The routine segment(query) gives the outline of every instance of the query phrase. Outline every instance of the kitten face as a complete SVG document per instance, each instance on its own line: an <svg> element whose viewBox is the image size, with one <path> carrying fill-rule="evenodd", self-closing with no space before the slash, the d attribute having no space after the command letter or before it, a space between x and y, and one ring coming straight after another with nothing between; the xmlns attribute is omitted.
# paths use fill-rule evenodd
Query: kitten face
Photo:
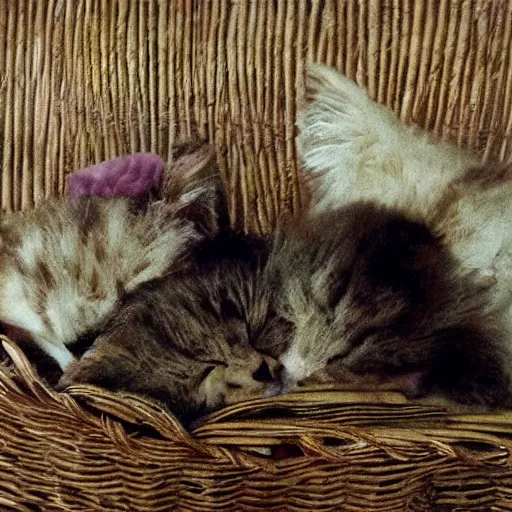
<svg viewBox="0 0 512 512"><path fill-rule="evenodd" d="M293 340L289 349L280 359L292 381L298 382L325 368L328 361L335 357L342 357L350 352L360 339L376 327L385 324L389 315L394 316L404 309L404 299L400 292L396 293L382 283L371 283L371 275L364 272L366 264L364 253L368 251L362 246L377 221L370 218L371 211L362 206L345 209L342 213L325 215L314 222L307 222L299 232L286 237L275 258L278 266L282 267L283 299L280 313L295 324ZM381 304L386 304L386 310L382 309Z"/></svg>
<svg viewBox="0 0 512 512"><path fill-rule="evenodd" d="M253 303L262 306L260 301L254 302L250 299L260 292L253 287L258 270L250 268L243 262L231 261L228 265L221 257L217 262L212 255L212 242L201 249L210 253L210 260L190 271L156 281L141 288L128 297L102 334L84 356L68 368L60 382L61 388L74 383L93 383L112 389L141 393L164 402L177 416L186 421L223 406L263 395L277 383L273 373L276 361L254 349L250 342L255 338L268 337L268 328L263 317L265 308L253 307Z"/></svg>
<svg viewBox="0 0 512 512"><path fill-rule="evenodd" d="M168 339L163 340L158 334L138 322L132 322L128 321L125 327L114 330L108 334L100 336L81 359L72 363L62 376L57 388L62 389L72 384L85 383L98 385L113 390L138 393L160 401L168 406L182 421L187 422L222 406L263 395L273 379L269 365L264 357L249 346L241 344L231 347L222 339L208 339L212 344L223 347L222 354L194 353L194 346L189 350L182 349Z"/></svg>
<svg viewBox="0 0 512 512"><path fill-rule="evenodd" d="M461 338L476 359L485 358L481 353L492 349L478 328L468 336L472 326L477 325L486 299L480 288L472 287L463 276L457 276L455 263L440 241L422 224L409 221L399 215L368 205L355 205L312 221L303 233L287 248L282 249L283 282L287 283L282 314L295 318L295 330L289 349L282 355L284 391L298 384L334 382L358 389L375 386L380 381L388 381L409 394L422 393L423 383L436 373L439 362L450 346L453 353L463 349Z"/></svg>

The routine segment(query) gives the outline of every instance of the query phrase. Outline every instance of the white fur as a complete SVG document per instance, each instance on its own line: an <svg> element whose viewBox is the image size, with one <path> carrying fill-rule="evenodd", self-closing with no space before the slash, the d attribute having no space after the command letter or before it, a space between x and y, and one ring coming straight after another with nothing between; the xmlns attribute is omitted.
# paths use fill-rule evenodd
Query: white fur
<svg viewBox="0 0 512 512"><path fill-rule="evenodd" d="M506 312L506 323L512 328L512 265L512 181L506 181L495 188L488 190L474 190L463 182L459 186L460 196L448 210L444 216L436 220L434 227L442 234L456 256L467 270L477 272L481 286L492 287L493 306L496 310ZM487 171L483 167L482 172Z"/></svg>
<svg viewBox="0 0 512 512"><path fill-rule="evenodd" d="M418 207L423 214L436 202L444 186L454 178L461 175L468 166L479 161L474 156L449 145L433 142L428 135L413 128L403 125L389 109L374 102L350 79L330 68L316 64L310 66L307 82L308 98L311 102L304 112L298 112L300 133L297 139L298 154L306 171L315 179L315 195L312 208L313 214L359 200L378 198L381 203L391 206Z"/></svg>
<svg viewBox="0 0 512 512"><path fill-rule="evenodd" d="M0 320L23 330L64 369L74 358L65 346L74 341L81 335L98 327L114 309L121 293L130 292L143 283L163 276L182 253L199 236L190 222L173 217L173 206L163 202L153 203L145 213L131 214L127 199L108 200L96 199L100 213L92 225L81 231L77 219L84 215L91 204L86 200L55 199L30 212L14 214L4 219L1 228L5 236L0 261L0 274L2 278L0 290ZM47 282L41 272L41 261L46 267L46 271L55 281L54 285ZM9 243L9 233L15 234L19 242Z"/></svg>
<svg viewBox="0 0 512 512"><path fill-rule="evenodd" d="M308 377L312 373L310 364L309 366L306 361L299 353L296 345L293 345L280 359L281 362L286 369L287 373L287 378L291 380L291 382L296 383Z"/></svg>

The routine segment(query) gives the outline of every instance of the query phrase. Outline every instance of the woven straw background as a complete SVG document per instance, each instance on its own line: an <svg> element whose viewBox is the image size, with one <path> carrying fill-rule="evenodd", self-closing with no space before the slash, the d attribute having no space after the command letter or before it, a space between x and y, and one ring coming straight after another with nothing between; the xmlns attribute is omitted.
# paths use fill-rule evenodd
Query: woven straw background
<svg viewBox="0 0 512 512"><path fill-rule="evenodd" d="M268 230L281 210L299 208L300 197L294 150L296 96L300 93L304 63L310 58L332 64L369 88L370 94L399 113L404 121L418 123L446 139L475 148L486 157L506 158L512 151L512 1L493 0L376 0L362 1L310 0L0 0L0 131L1 205L8 210L29 207L43 197L63 193L66 173L115 155L149 149L167 157L172 139L197 132L215 143L229 189L234 221L249 230ZM512 414L450 417L438 409L409 404L398 394L305 393L234 406L218 413L190 436L167 412L137 397L122 397L84 386L58 395L41 382L17 346L5 343L10 362L0 367L0 510L11 511L258 511L264 509L279 511L497 511L512 510ZM268 457L269 449L291 456L278 461Z"/></svg>
<svg viewBox="0 0 512 512"><path fill-rule="evenodd" d="M372 97L392 107L406 122L415 122L448 139L483 151L486 155L503 158L512 151L512 2L505 0L194 0L0 0L0 109L1 205L8 209L26 208L42 197L63 192L66 173L110 157L142 150L154 151L167 158L174 126L178 137L195 132L215 142L231 193L231 209L237 223L248 229L266 230L273 225L281 208L296 209L300 203L294 148L295 100L301 84L304 63L308 58L334 65L368 88Z"/></svg>

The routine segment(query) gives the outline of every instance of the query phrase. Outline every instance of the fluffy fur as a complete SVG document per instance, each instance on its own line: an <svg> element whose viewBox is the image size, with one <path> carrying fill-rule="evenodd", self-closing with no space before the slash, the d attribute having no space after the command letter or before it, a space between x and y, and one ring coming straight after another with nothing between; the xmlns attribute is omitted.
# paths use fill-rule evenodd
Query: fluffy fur
<svg viewBox="0 0 512 512"><path fill-rule="evenodd" d="M374 104L356 85L329 69L314 67L309 80L307 106L298 148L314 191L310 214L263 240L250 240L221 229L214 239L200 240L190 252L187 266L150 283L124 290L116 312L99 325L100 334L84 357L68 366L59 387L83 381L117 389L140 392L164 401L183 419L253 396L268 395L315 383L334 383L347 389L395 388L414 396L435 392L450 400L493 407L511 405L510 352L507 319L502 313L510 306L507 281L509 167L498 167L490 177L483 178L476 158L455 148L433 142L427 135L401 125L390 112ZM165 184L166 194L182 197L184 219L202 219L194 224L196 234L218 233L219 224L227 223L225 209L214 194L197 194L193 188L180 195L173 179ZM194 158L184 168L194 169Z"/></svg>
<svg viewBox="0 0 512 512"><path fill-rule="evenodd" d="M310 176L313 190L312 211L313 215L363 199L394 207L425 222L432 231L442 236L446 245L467 273L473 272L481 286L491 288L488 307L501 316L508 329L512 329L512 241L510 225L512 217L512 164L482 164L478 158L467 151L436 141L426 133L401 123L391 111L375 103L351 80L332 69L314 64L309 69L304 107L299 116L301 120L301 133L298 139L298 150L305 169Z"/></svg>
<svg viewBox="0 0 512 512"><path fill-rule="evenodd" d="M31 211L9 215L3 218L0 225L0 273L2 280L0 291L0 320L8 334L33 341L44 351L56 360L63 370L74 358L67 347L81 336L97 329L115 308L124 294L129 293L145 282L164 276L184 263L183 256L189 248L216 229L215 213L210 208L217 194L217 177L211 179L213 162L211 152L195 144L184 151L181 147L174 167L169 169L163 199L141 206L126 198L105 199L93 197L51 199ZM192 161L192 165L183 165L183 159Z"/></svg>
<svg viewBox="0 0 512 512"><path fill-rule="evenodd" d="M276 361L253 349L257 340L279 334L275 329L268 329L268 312L273 290L263 285L267 254L265 241L256 242L225 233L215 240L203 242L197 250L195 259L188 270L145 285L129 296L82 359L72 364L64 374L58 386L65 387L73 383L84 382L101 385L110 389L138 392L162 401L185 422L221 406L264 394L275 381L271 371Z"/></svg>
<svg viewBox="0 0 512 512"><path fill-rule="evenodd" d="M444 396L467 403L495 406L510 404L510 378L507 361L510 355L503 338L504 330L499 320L487 310L488 294L459 264L442 241L422 223L410 220L397 211L370 204L358 203L313 217L294 233L286 236L272 254L282 291L274 308L277 314L293 324L294 329L286 350L281 357L283 390L312 383L333 383L353 389L378 388L392 384L411 396L418 396L435 389Z"/></svg>
<svg viewBox="0 0 512 512"><path fill-rule="evenodd" d="M259 242L225 232L198 247L192 269L140 288L132 294L83 359L71 365L61 381L62 386L84 381L112 388L140 392L164 401L184 419L245 398L286 392L297 386L330 382L350 389L375 388L399 389L414 397L434 390L452 400L492 406L509 403L510 377L503 363L506 357L500 328L490 329L494 319L486 313L487 293L462 271L445 246L424 224L410 220L395 211L369 203L360 203L302 220ZM271 363L280 358L280 368Z"/></svg>
<svg viewBox="0 0 512 512"><path fill-rule="evenodd" d="M470 168L459 178L452 181L446 188L437 204L432 209L427 221L432 228L443 235L447 245L465 269L474 271L482 286L491 288L491 308L502 315L510 331L512 327L512 205L512 165L509 163L480 165ZM510 343L512 348L512 337Z"/></svg>
<svg viewBox="0 0 512 512"><path fill-rule="evenodd" d="M311 185L314 190L311 210L313 214L362 200L373 200L387 206L405 210L411 213L428 215L443 193L444 188L448 183L464 174L468 168L480 162L476 157L455 147L435 141L426 133L401 123L390 110L372 101L365 92L350 79L331 68L317 64L310 64L306 80L306 89L302 107L297 114L300 133L297 139L298 154L304 169L312 179Z"/></svg>

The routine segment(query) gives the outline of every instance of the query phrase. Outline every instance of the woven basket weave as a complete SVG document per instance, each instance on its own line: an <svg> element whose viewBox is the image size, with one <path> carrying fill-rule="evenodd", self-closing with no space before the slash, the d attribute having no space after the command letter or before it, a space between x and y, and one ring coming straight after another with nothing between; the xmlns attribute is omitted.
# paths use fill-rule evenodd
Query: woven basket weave
<svg viewBox="0 0 512 512"><path fill-rule="evenodd" d="M301 89L303 65L309 58L334 65L368 88L372 97L396 110L404 121L421 125L446 139L477 149L487 157L506 159L512 151L512 2L495 0L387 0L383 1L291 0L0 0L0 133L1 205L8 210L30 207L42 197L63 193L66 173L113 156L143 150L154 151L167 158L172 140L195 132L214 142L229 190L233 222L250 231L270 230L280 211L298 209L301 200L294 146L296 98ZM512 510L512 414L448 417L442 410L410 404L398 394L320 392L299 394L237 405L215 414L190 436L169 414L141 398L115 395L90 387L76 387L68 394L53 393L35 374L19 348L5 340L8 356L0 371L0 511L69 511L268 510L283 511L336 510L391 511Z"/></svg>

